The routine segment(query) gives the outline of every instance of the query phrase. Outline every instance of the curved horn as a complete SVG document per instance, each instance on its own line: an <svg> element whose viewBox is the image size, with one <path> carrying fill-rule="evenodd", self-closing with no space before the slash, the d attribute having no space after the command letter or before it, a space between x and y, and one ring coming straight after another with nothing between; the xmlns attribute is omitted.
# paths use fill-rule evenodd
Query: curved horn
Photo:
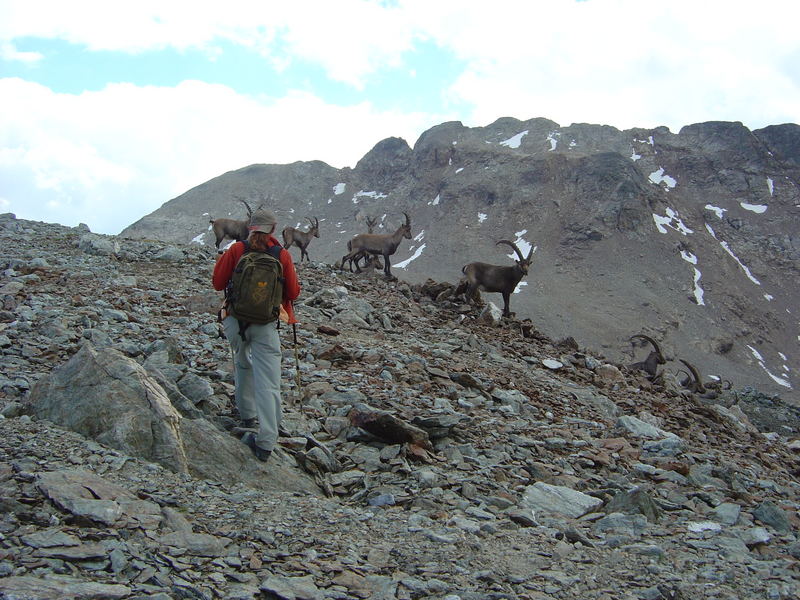
<svg viewBox="0 0 800 600"><path fill-rule="evenodd" d="M676 377L681 377L681 375L685 375L685 379L679 379L679 381L681 385L686 386L691 378L691 374L683 369L679 369L675 374Z"/></svg>
<svg viewBox="0 0 800 600"><path fill-rule="evenodd" d="M693 391L700 393L702 393L706 391L698 371L692 364L687 361L683 359L678 359L689 369L694 379L693 386Z"/></svg>
<svg viewBox="0 0 800 600"><path fill-rule="evenodd" d="M404 215L406 220L406 226L410 226L411 225L410 218L406 212L403 212Z"/></svg>
<svg viewBox="0 0 800 600"><path fill-rule="evenodd" d="M317 217L315 216L314 219L315 221L315 225L318 229L319 225L319 221Z"/></svg>
<svg viewBox="0 0 800 600"><path fill-rule="evenodd" d="M247 210L248 218L249 220L252 216L252 210L248 203L245 200L241 199L240 200L245 206Z"/></svg>
<svg viewBox="0 0 800 600"><path fill-rule="evenodd" d="M521 252L515 243L514 243L509 240L499 240L496 245L504 244L510 246L516 253L521 261L524 261L525 259Z"/></svg>
<svg viewBox="0 0 800 600"><path fill-rule="evenodd" d="M662 352L659 346L656 341L652 338L646 335L642 334L636 334L631 336L630 340L637 338L643 339L651 344L659 356L660 361L662 361L661 364L664 364L665 360Z"/></svg>
<svg viewBox="0 0 800 600"><path fill-rule="evenodd" d="M307 217L306 218L306 219L310 224L313 228L315 225L315 224L313 220Z"/></svg>

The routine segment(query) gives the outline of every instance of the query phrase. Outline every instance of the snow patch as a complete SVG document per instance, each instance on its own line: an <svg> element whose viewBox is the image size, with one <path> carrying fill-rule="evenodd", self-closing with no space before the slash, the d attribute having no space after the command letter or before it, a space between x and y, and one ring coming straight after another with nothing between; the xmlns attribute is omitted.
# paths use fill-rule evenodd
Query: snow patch
<svg viewBox="0 0 800 600"><path fill-rule="evenodd" d="M457 169L456 168L455 174L457 174L464 170L464 168L462 167Z"/></svg>
<svg viewBox="0 0 800 600"><path fill-rule="evenodd" d="M354 195L352 199L353 203L356 205L361 197L367 197L375 199L379 199L386 198L387 195L379 192L373 191L367 191L361 190Z"/></svg>
<svg viewBox="0 0 800 600"><path fill-rule="evenodd" d="M440 199L440 195L437 195L433 200L427 203L429 206L431 205L435 206L439 205Z"/></svg>
<svg viewBox="0 0 800 600"><path fill-rule="evenodd" d="M653 183L657 185L663 183L667 186L667 191L675 187L677 183L675 179L664 173L664 169L663 167L653 172L649 176L649 180Z"/></svg>
<svg viewBox="0 0 800 600"><path fill-rule="evenodd" d="M667 206L664 217L653 212L653 217L657 228L660 233L665 234L667 233L666 226L684 235L692 233L694 232L684 224L680 218L677 212Z"/></svg>
<svg viewBox="0 0 800 600"><path fill-rule="evenodd" d="M522 138L530 132L526 130L512 137L500 142L499 144L511 148L518 148L521 144Z"/></svg>
<svg viewBox="0 0 800 600"><path fill-rule="evenodd" d="M338 183L333 187L333 191L334 195L339 195L343 193L344 193L346 187L346 183Z"/></svg>
<svg viewBox="0 0 800 600"><path fill-rule="evenodd" d="M704 291L698 283L702 276L701 272L695 266L694 271L694 296L697 304L703 306L705 305L704 300ZM681 253L681 257L686 261L693 265L697 265L698 261L696 255L682 249Z"/></svg>
<svg viewBox="0 0 800 600"><path fill-rule="evenodd" d="M536 252L536 247L534 247L522 237L527 233L527 230L522 230L515 233L516 239L514 242L515 244L520 250L523 256L527 256L533 247L533 252ZM513 252L507 256L514 260L518 260L518 256Z"/></svg>
<svg viewBox="0 0 800 600"><path fill-rule="evenodd" d="M397 264L392 266L396 268L405 269L409 264L420 256L424 250L427 244L422 244L411 257Z"/></svg>
<svg viewBox="0 0 800 600"><path fill-rule="evenodd" d="M772 179L768 177L767 180L767 185L769 190L770 196L774 196L774 183Z"/></svg>
<svg viewBox="0 0 800 600"><path fill-rule="evenodd" d="M787 388L792 389L792 386L788 380L773 374L769 370L766 366L764 360L762 356L753 346L747 345L753 355L756 359L760 366L775 383L782 386Z"/></svg>
<svg viewBox="0 0 800 600"><path fill-rule="evenodd" d="M758 205L741 202L740 204L743 209L759 214L766 212L768 206L764 205Z"/></svg>
<svg viewBox="0 0 800 600"><path fill-rule="evenodd" d="M204 245L204 243L203 239L205 235L205 232L202 232L192 239L190 243L194 243L202 245Z"/></svg>
<svg viewBox="0 0 800 600"><path fill-rule="evenodd" d="M704 208L711 211L715 213L720 220L721 218L722 220L724 212L728 211L727 210L719 207L714 206L710 204L706 204Z"/></svg>
<svg viewBox="0 0 800 600"><path fill-rule="evenodd" d="M726 241L720 241L720 244L725 251L736 261L745 273L750 280L757 285L761 285L760 281L754 277L747 266L743 264L737 256L733 252L729 247Z"/></svg>
<svg viewBox="0 0 800 600"><path fill-rule="evenodd" d="M550 151L555 151L557 147L558 141L557 137L560 137L560 133L555 131L548 134L547 139L550 143Z"/></svg>
<svg viewBox="0 0 800 600"><path fill-rule="evenodd" d="M487 219L487 215L484 213L478 213L478 219L479 223L482 223Z"/></svg>

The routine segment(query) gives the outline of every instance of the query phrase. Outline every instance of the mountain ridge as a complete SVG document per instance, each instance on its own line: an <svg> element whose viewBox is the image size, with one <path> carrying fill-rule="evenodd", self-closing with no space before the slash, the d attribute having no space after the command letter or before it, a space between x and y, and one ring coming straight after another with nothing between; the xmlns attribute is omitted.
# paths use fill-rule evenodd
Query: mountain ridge
<svg viewBox="0 0 800 600"><path fill-rule="evenodd" d="M240 199L269 202L283 225L303 226L305 216L319 217L322 235L308 246L312 260L335 264L345 253L346 240L363 230L366 215L379 216L381 231L393 231L406 211L411 216L413 241L402 243L392 262L403 263L402 276L410 281L458 281L463 265L474 260L511 265L511 259L493 243L502 238L536 246L530 274L512 300L512 309L554 338L570 335L622 362L633 357L629 337L643 331L658 339L673 357L683 357L698 365L705 376L742 377L773 391L792 395L797 384L799 328L793 298L799 288L800 245L796 227L800 195L800 127L794 124L775 125L751 131L738 122L711 122L686 125L675 135L666 128L618 130L614 127L581 123L563 127L550 120L503 117L484 127L468 127L457 121L440 124L423 133L412 148L399 137L380 141L352 168L336 169L318 161L285 165L253 165L221 175L188 191L121 232L123 237L214 243L206 221L221 216L245 217Z"/></svg>

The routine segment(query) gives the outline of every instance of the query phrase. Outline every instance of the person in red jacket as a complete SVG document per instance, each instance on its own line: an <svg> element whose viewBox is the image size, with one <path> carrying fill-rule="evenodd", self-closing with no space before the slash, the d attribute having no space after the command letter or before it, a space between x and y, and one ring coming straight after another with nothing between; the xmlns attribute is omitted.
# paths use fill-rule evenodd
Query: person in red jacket
<svg viewBox="0 0 800 600"><path fill-rule="evenodd" d="M259 460L266 461L277 443L278 433L282 418L280 388L281 366L281 346L277 328L280 320L265 324L249 324L241 336L237 318L223 314L223 329L233 351L234 361L235 400L244 427L253 429L258 422L258 434L247 433L242 439L252 450ZM277 222L275 214L268 210L255 210L251 217L248 243L253 250L264 251L273 246L281 246L273 235ZM279 256L283 272L283 289L282 316L290 323L296 323L292 302L300 295L300 286L290 253L282 247ZM234 243L217 259L212 276L212 284L215 290L222 291L227 287L237 263L245 251L245 244L240 241Z"/></svg>

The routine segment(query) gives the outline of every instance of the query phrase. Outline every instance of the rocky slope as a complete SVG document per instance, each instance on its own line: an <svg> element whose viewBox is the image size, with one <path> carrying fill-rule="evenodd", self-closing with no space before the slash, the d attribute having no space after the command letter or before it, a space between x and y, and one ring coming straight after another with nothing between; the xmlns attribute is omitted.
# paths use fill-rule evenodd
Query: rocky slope
<svg viewBox="0 0 800 600"><path fill-rule="evenodd" d="M660 341L671 360L688 359L708 378L713 375L792 397L800 362L795 296L799 288L797 220L800 201L800 125L786 124L750 131L740 123L713 122L688 125L675 135L666 128L619 130L607 126L580 124L563 127L551 120L502 118L485 127L468 128L455 121L427 130L412 147L398 137L381 141L353 168L335 169L320 162L251 166L216 177L172 200L123 231L127 237L213 244L209 218L246 216L240 198L254 204L264 201L276 210L283 225L306 226L305 217L319 217L322 236L310 244L311 259L333 264L345 254L346 241L364 229L367 215L380 217L382 231L394 231L407 211L412 218L414 240L403 242L393 261L404 279L412 283L434 280L457 282L463 265L471 260L511 265L507 250L493 244L501 238L536 247L531 274L513 297L512 308L552 338L570 336L618 361L634 361L629 337L642 331Z"/></svg>
<svg viewBox="0 0 800 600"><path fill-rule="evenodd" d="M290 331L285 331L285 430L280 451L262 466L236 438L230 357L212 313L220 299L208 287L215 253L205 247L109 237L1 216L0 241L6 249L0 286L0 345L4 367L0 380L0 598L439 598L443 599L524 598L795 598L800 580L799 411L778 397L740 386L708 399L689 393L668 375L660 385L568 338L552 340L528 320L493 321L489 312L461 305L448 283L388 281L379 276L341 274L322 263L303 265L297 354Z"/></svg>

